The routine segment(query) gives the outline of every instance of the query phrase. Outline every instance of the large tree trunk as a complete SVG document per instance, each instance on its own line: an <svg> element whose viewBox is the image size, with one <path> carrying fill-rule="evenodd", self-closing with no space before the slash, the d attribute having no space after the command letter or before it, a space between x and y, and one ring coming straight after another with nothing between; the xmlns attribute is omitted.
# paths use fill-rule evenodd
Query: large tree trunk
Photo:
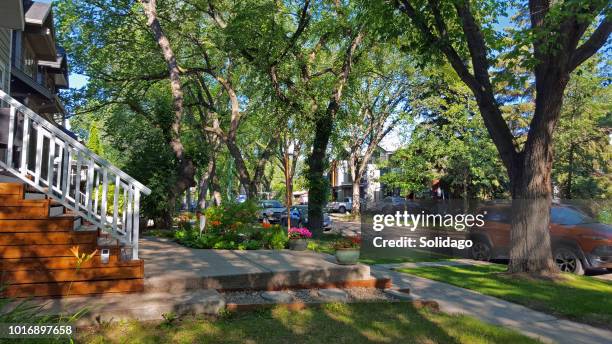
<svg viewBox="0 0 612 344"><path fill-rule="evenodd" d="M309 189L308 224L314 235L318 235L322 234L323 222L323 208L327 201L329 185L327 181L324 177L326 166L327 156L326 152L333 126L333 120L335 112L334 107L337 111L337 103L331 101L325 115L320 117L316 122L316 128L312 151L308 159L308 177Z"/></svg>
<svg viewBox="0 0 612 344"><path fill-rule="evenodd" d="M352 181L352 206L351 213L354 215L360 215L360 195L361 197L360 191L360 187L362 176L359 172L358 165L357 157L351 156L349 161L349 165L351 173Z"/></svg>
<svg viewBox="0 0 612 344"><path fill-rule="evenodd" d="M207 165L207 169L206 171L200 180L199 186L198 207L200 211L204 211L206 207L206 200L209 188L211 184L211 177L213 176L216 165L214 156L210 158L210 159Z"/></svg>
<svg viewBox="0 0 612 344"><path fill-rule="evenodd" d="M552 258L552 252L549 229L550 225L550 211L552 196L552 181L551 176L553 160L553 143L552 138L553 132L560 115L564 90L570 75L553 69L537 87L537 93L536 106L528 137L523 152L519 154L515 167L511 175L513 203L509 272L523 272L541 274L557 272L558 270Z"/></svg>
<svg viewBox="0 0 612 344"><path fill-rule="evenodd" d="M351 213L354 215L359 215L361 206L360 201L360 185L361 179L360 177L353 180L352 187L352 206Z"/></svg>
<svg viewBox="0 0 612 344"><path fill-rule="evenodd" d="M214 202L216 206L220 206L222 203L222 195L220 185L216 171L217 170L213 170L210 180L211 180L212 197Z"/></svg>
<svg viewBox="0 0 612 344"><path fill-rule="evenodd" d="M173 100L174 116L171 127L172 135L170 145L178 163L176 181L171 190L172 194L170 198L176 200L177 197L189 187L195 184L194 180L196 168L192 160L185 156L184 149L180 136L181 130L181 124L184 111L183 101L184 97L180 77L180 72L177 61L169 41L162 28L157 16L156 4L156 0L140 0L147 18L147 23L153 35L161 50L168 69L172 96Z"/></svg>

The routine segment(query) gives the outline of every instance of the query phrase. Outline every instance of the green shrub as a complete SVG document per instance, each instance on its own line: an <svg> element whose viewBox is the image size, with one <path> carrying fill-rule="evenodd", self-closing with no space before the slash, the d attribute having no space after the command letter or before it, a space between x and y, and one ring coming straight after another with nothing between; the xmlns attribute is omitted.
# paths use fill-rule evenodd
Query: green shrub
<svg viewBox="0 0 612 344"><path fill-rule="evenodd" d="M267 248L274 249L284 249L288 241L288 236L284 229L278 225L274 225L269 228L264 230L264 237L263 235L264 244Z"/></svg>
<svg viewBox="0 0 612 344"><path fill-rule="evenodd" d="M248 201L241 203L230 202L208 208L205 213L207 221L207 230L218 231L234 231L245 225L255 225L258 221L257 214L259 209L257 204L252 201Z"/></svg>

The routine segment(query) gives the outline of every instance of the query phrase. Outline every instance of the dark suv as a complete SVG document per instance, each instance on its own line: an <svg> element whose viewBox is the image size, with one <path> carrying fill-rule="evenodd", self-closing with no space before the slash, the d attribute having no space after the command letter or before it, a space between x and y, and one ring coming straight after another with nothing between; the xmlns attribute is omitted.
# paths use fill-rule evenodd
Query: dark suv
<svg viewBox="0 0 612 344"><path fill-rule="evenodd" d="M599 223L575 208L563 205L552 205L551 210L550 234L554 260L561 271L570 272L577 274L584 274L585 269L612 269L612 226L605 224ZM511 207L507 205L497 205L483 208L478 213L485 213L485 223L483 227L471 229L469 235L474 244L471 249L471 257L478 260L507 259L509 255L511 220Z"/></svg>

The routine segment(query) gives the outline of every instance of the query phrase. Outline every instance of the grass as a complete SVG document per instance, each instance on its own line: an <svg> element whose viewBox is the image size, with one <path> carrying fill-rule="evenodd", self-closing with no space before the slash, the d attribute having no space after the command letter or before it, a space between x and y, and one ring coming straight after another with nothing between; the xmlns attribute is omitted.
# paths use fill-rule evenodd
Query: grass
<svg viewBox="0 0 612 344"><path fill-rule="evenodd" d="M297 311L293 311L281 306L268 310L228 314L216 320L190 319L159 324L142 323L135 321L103 326L96 330L82 333L77 342L84 343L291 343L428 343L468 343L472 344L485 343L539 343L511 330L482 323L476 319L464 316L455 316L414 309L409 303L368 303L366 304L329 304Z"/></svg>
<svg viewBox="0 0 612 344"><path fill-rule="evenodd" d="M504 274L507 268L505 265L493 264L484 266L462 266L424 267L403 269L399 271L473 290L508 301L524 305L530 308L565 318L606 328L612 329L612 283L595 279L590 277L563 273L559 278L552 280L535 279L530 277Z"/></svg>

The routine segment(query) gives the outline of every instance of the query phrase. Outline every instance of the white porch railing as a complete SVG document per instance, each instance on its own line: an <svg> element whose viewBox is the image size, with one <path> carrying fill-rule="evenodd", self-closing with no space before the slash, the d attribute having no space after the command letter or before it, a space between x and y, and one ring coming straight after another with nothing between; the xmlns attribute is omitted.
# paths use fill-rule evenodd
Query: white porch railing
<svg viewBox="0 0 612 344"><path fill-rule="evenodd" d="M0 100L9 106L8 134L5 128L0 128L0 137L6 134L7 147L4 155L0 155L0 166L37 190L46 194L96 226L132 248L131 259L138 259L139 209L141 194L149 195L151 190L94 153L69 135L5 93L0 90Z"/></svg>

